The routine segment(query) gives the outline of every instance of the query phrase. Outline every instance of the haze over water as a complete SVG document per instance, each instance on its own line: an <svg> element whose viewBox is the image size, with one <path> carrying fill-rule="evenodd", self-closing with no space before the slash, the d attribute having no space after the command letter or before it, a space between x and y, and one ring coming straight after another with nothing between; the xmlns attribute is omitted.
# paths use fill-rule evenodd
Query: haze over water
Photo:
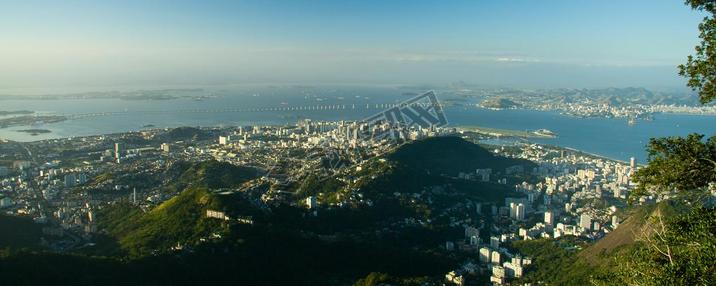
<svg viewBox="0 0 716 286"><path fill-rule="evenodd" d="M460 80L482 85L524 88L594 88L640 86L651 88L684 88L686 80L677 76L677 68L698 42L696 27L705 13L684 8L680 1L630 1L596 2L552 1L548 3L481 1L420 2L410 1L315 1L311 3L264 1L231 1L203 2L159 0L149 4L144 1L105 2L79 1L70 4L50 1L7 3L0 21L0 94L52 94L109 90L175 87L241 84L241 88L218 88L198 93L218 96L198 101L191 98L168 100L75 99L43 100L0 100L0 110L32 110L42 114L72 115L115 111L119 114L78 118L58 123L0 129L0 138L22 141L134 131L149 125L157 127L286 124L305 118L321 120L357 120L381 110L377 108L363 109L363 104L388 104L406 99L402 91L386 84L447 84ZM631 127L622 119L578 119L553 113L519 110L495 111L473 108L447 108L450 124L522 130L549 129L558 133L560 138L537 141L565 146L620 159L645 157L644 147L650 137L696 133L715 134L714 118L701 116L657 115L653 122L641 122ZM236 111L254 108L274 108L317 105L357 105L357 109L302 111ZM348 83L352 86L319 89L245 86L270 82L283 82L303 85ZM15 131L28 128L49 129L52 133L34 136ZM381 87L355 86L370 83L385 84ZM438 95L444 100L453 95L442 93ZM102 89L96 86L117 86Z"/></svg>
<svg viewBox="0 0 716 286"><path fill-rule="evenodd" d="M116 114L75 118L59 123L15 127L0 129L0 138L18 141L30 141L55 138L104 134L141 130L145 128L158 128L188 126L220 126L292 124L301 119L324 120L358 120L381 111L383 104L393 104L410 98L405 92L421 92L417 90L392 87L340 86L308 87L253 87L194 90L191 97L166 100L127 100L112 98L90 99L34 100L22 99L0 100L4 110L31 110L43 114L71 115L110 112L120 112ZM531 139L530 141L573 148L619 160L626 160L633 156L644 162L646 157L645 148L649 138L680 135L692 133L716 134L716 117L672 114L657 114L653 121L640 121L635 125L629 125L625 119L587 118L576 118L552 112L525 110L491 110L468 106L447 106L445 110L450 126L475 125L483 127L518 130L533 130L545 128L556 132L559 136L554 139ZM34 136L16 131L30 128L47 129L53 132ZM294 107L319 106L333 106L340 109L314 110L285 110ZM459 98L450 91L438 92L438 97L442 100Z"/></svg>

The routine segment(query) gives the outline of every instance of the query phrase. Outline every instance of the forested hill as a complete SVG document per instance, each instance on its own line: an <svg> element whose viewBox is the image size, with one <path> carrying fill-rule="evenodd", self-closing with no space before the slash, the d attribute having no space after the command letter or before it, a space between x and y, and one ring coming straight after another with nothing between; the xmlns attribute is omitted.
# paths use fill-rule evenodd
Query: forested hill
<svg viewBox="0 0 716 286"><path fill-rule="evenodd" d="M467 141L459 137L453 136L447 136L445 137L435 137L417 141L407 144L403 146L387 156L388 159L396 162L400 165L420 170L424 170L433 174L445 174L451 176L457 176L461 172L475 172L476 169L481 169L490 168L497 172L502 172L505 168L518 165L524 166L527 170L537 165L529 161L525 160L508 158L495 155L489 151L478 145Z"/></svg>

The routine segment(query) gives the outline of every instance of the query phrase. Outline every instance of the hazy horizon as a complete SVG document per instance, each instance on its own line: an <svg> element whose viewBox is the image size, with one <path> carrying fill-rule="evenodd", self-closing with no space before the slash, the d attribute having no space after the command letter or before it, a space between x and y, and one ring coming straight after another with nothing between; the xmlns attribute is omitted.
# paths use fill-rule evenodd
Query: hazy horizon
<svg viewBox="0 0 716 286"><path fill-rule="evenodd" d="M31 89L100 89L106 87L161 86L191 86L237 84L443 84L460 81L480 85L534 88L593 88L614 87L681 88L686 81L678 76L676 66L684 61L698 41L696 28L703 15L685 8L680 1L642 1L595 3L564 1L541 2L521 1L499 4L495 1L417 2L363 2L341 3L318 1L308 5L270 1L222 1L207 3L176 1L124 1L120 3L33 1L29 3L1 3L0 32L0 91Z"/></svg>

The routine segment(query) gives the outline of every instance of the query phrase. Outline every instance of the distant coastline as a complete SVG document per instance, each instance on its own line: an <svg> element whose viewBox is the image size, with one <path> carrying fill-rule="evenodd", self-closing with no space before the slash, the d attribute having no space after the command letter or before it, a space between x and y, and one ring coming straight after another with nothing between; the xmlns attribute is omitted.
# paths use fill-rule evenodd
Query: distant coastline
<svg viewBox="0 0 716 286"><path fill-rule="evenodd" d="M34 111L26 110L17 110L15 111L0 111L0 116L19 115L27 115L36 113Z"/></svg>

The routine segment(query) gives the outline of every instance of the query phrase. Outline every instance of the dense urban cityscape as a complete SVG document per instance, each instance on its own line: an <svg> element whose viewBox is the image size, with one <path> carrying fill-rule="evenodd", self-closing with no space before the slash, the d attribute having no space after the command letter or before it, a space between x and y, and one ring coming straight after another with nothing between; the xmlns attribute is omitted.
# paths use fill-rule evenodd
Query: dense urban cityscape
<svg viewBox="0 0 716 286"><path fill-rule="evenodd" d="M264 208L284 203L314 210L317 216L323 208L370 207L371 201L349 182L334 198L323 193L297 200L289 188L310 174L333 176L358 171L374 157L380 157L407 142L440 136L459 137L478 143L499 134L480 133L453 128L411 129L401 141L366 139L358 134L369 129L368 125L357 122L317 122L306 120L294 126L245 126L226 128L186 128L150 130L120 134L60 139L25 143L3 141L1 161L12 162L12 168L0 167L3 212L9 215L30 217L42 226L43 244L56 251L70 252L94 245L93 235L104 230L97 228L97 211L119 201L128 201L147 211L173 197L147 181L165 181L160 174L179 162L199 162L211 160L256 168L257 177L240 188L222 192L235 192L269 185L255 195L257 204ZM485 146L498 156L527 160L535 164L529 170L518 164L504 170L482 169L460 171L455 179L512 185L516 195L498 203L475 202L469 205L459 202L447 208L445 215L452 227L464 228L465 237L454 237L439 247L447 251L461 252L466 257L460 267L446 274L446 279L458 285L463 285L470 275L490 273L490 281L499 285L522 276L532 259L504 246L512 241L573 236L593 242L616 229L621 221L621 211L633 186L631 176L638 168L633 157L629 164L592 156L566 149L529 143L514 146ZM229 220L229 216L218 210L207 210L206 216ZM232 218L247 223L254 223L250 217ZM426 198L416 194L412 201L422 202ZM418 216L409 220L427 226ZM474 212L477 216L464 217L463 212ZM525 181L514 181L514 177L529 178ZM485 216L491 220L478 219Z"/></svg>

